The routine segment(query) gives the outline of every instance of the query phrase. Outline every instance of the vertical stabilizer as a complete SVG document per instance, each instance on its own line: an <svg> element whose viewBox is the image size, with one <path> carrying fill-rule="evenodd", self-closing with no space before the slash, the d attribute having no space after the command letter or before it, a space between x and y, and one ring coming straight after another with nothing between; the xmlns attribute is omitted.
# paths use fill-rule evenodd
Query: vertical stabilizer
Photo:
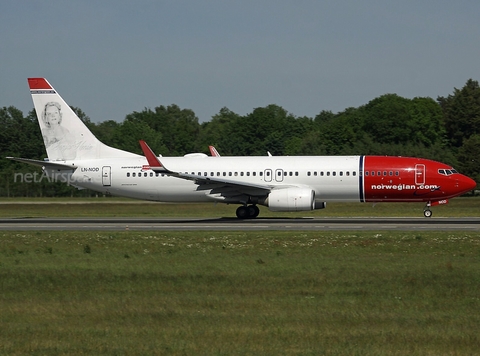
<svg viewBox="0 0 480 356"><path fill-rule="evenodd" d="M38 120L49 160L56 161L124 157L139 156L135 154L110 147L99 141L86 126L49 83L45 78L29 78L28 81Z"/></svg>

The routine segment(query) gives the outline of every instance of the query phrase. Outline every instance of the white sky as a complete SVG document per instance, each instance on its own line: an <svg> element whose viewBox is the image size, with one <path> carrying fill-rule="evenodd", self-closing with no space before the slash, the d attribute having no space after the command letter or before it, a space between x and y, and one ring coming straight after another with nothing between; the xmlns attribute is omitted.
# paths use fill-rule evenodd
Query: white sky
<svg viewBox="0 0 480 356"><path fill-rule="evenodd" d="M443 1L337 0L258 0L254 1L188 0L155 1L97 0L71 1L5 0L0 3L0 107L12 105L26 113L33 108L26 77L46 77L68 104L81 108L94 122L110 120L122 121L128 113L162 105L176 104L193 110L201 121L208 121L224 106L241 115L252 112L254 108L276 103L296 116L313 117L323 110L342 111L348 107L358 107L383 94L394 93L409 98L446 96L464 85L469 78L480 80L480 0Z"/></svg>

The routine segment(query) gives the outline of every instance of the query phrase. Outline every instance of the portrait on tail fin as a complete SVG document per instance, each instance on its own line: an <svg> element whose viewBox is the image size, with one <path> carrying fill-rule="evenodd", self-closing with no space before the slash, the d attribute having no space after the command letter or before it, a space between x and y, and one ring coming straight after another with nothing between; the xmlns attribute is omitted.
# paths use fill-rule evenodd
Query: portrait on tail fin
<svg viewBox="0 0 480 356"><path fill-rule="evenodd" d="M76 141L74 135L70 133L70 131L62 125L62 120L63 118L61 104L55 101L46 102L42 115L42 121L40 124L43 138L46 149L49 149L56 152L59 158L65 160L76 158L76 151L74 147Z"/></svg>

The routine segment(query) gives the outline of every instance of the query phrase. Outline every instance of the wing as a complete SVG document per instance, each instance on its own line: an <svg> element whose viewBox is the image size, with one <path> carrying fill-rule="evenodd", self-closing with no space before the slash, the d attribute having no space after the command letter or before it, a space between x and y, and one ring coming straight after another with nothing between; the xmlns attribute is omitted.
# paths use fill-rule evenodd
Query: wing
<svg viewBox="0 0 480 356"><path fill-rule="evenodd" d="M226 202L247 202L250 197L266 197L274 187L266 184L255 184L228 179L222 177L206 176L177 172L169 170L160 160L151 149L145 141L141 140L140 145L151 169L155 172L178 178L192 181L198 186L196 190L204 190L207 196L215 200Z"/></svg>

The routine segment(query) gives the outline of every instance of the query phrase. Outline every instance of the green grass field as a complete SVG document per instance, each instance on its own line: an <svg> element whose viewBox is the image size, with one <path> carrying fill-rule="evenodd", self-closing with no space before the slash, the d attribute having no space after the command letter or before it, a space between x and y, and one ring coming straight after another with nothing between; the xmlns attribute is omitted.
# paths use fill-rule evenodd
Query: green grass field
<svg viewBox="0 0 480 356"><path fill-rule="evenodd" d="M0 232L0 355L139 354L180 355L480 355L480 234L463 232L354 232L111 232L71 231L14 232ZM120 217L234 217L236 206L205 204L178 205L149 203L112 198L93 199L0 199L0 217L87 217L91 216ZM424 204L329 204L325 210L296 213L272 213L263 207L261 216L295 217L300 216L422 216ZM433 208L434 217L480 216L480 198L457 198L446 206Z"/></svg>
<svg viewBox="0 0 480 356"><path fill-rule="evenodd" d="M217 232L66 232L0 232L0 355L73 355L77 354L140 355L154 354L165 355L480 355L480 234L461 232Z"/></svg>

